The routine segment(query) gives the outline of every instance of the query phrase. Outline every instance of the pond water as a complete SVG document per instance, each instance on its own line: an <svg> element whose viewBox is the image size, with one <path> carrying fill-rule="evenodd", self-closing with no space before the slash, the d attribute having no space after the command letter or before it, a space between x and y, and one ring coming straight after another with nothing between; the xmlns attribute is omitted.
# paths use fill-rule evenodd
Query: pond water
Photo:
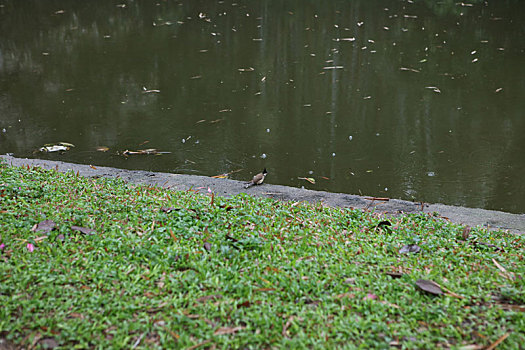
<svg viewBox="0 0 525 350"><path fill-rule="evenodd" d="M394 1L386 0L328 1L298 0L276 1L130 1L0 0L0 153L115 167L212 176L228 172L233 179L248 179L265 166L268 170L267 182L321 190L495 209L525 213L525 1ZM76 146L65 153L35 153L44 144L64 141ZM159 155L122 155L123 151L136 151L150 148L172 153ZM107 146L106 153L96 150Z"/></svg>

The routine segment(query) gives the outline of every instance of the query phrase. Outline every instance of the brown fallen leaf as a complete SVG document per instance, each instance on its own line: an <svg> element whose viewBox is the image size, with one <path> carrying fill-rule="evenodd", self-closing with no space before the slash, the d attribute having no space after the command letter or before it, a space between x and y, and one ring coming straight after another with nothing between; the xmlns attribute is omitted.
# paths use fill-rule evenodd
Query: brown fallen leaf
<svg viewBox="0 0 525 350"><path fill-rule="evenodd" d="M402 247L399 251L399 253L403 254L408 253L418 253L421 249L418 245L414 244L410 245L406 245Z"/></svg>
<svg viewBox="0 0 525 350"><path fill-rule="evenodd" d="M78 231L83 234L88 235L93 235L97 232L93 229L76 226L75 225L70 228L74 231Z"/></svg>
<svg viewBox="0 0 525 350"><path fill-rule="evenodd" d="M207 301L210 300L214 301L222 298L223 296L220 294L216 294L214 295L209 295L200 297L195 300L196 302L200 302L202 303Z"/></svg>
<svg viewBox="0 0 525 350"><path fill-rule="evenodd" d="M524 305L506 304L496 304L504 310L514 311L525 312L525 307Z"/></svg>
<svg viewBox="0 0 525 350"><path fill-rule="evenodd" d="M511 334L507 332L488 347L487 346L486 350L492 350L494 349L508 337Z"/></svg>
<svg viewBox="0 0 525 350"><path fill-rule="evenodd" d="M471 228L472 227L467 226L463 229L462 234L462 236L463 240L467 240L470 234Z"/></svg>
<svg viewBox="0 0 525 350"><path fill-rule="evenodd" d="M509 272L493 258L492 259L493 263L495 264L498 269L502 272L504 277L511 280L515 280L515 277L513 273Z"/></svg>
<svg viewBox="0 0 525 350"><path fill-rule="evenodd" d="M343 293L335 296L335 298L339 299L346 298L355 298L355 294L354 293L346 292L348 293Z"/></svg>
<svg viewBox="0 0 525 350"><path fill-rule="evenodd" d="M214 333L214 335L233 334L237 332L246 328L245 326L238 326L236 327L221 327L217 329Z"/></svg>
<svg viewBox="0 0 525 350"><path fill-rule="evenodd" d="M403 275L403 273L395 272L385 272L386 275L388 275L393 278L401 278Z"/></svg>
<svg viewBox="0 0 525 350"><path fill-rule="evenodd" d="M47 234L52 231L56 228L56 224L54 221L50 220L45 220L33 226L32 231L38 233Z"/></svg>
<svg viewBox="0 0 525 350"><path fill-rule="evenodd" d="M49 338L44 338L39 341L38 344L42 346L45 349L53 349L59 346L58 342L53 338L51 338L47 337Z"/></svg>
<svg viewBox="0 0 525 350"><path fill-rule="evenodd" d="M211 342L212 340L210 339L208 340L206 340L202 342L192 346L186 349L189 350L193 350L198 348L202 346Z"/></svg>
<svg viewBox="0 0 525 350"><path fill-rule="evenodd" d="M170 235L175 242L179 241L178 240L178 239L170 228L168 228L168 233L169 231Z"/></svg>
<svg viewBox="0 0 525 350"><path fill-rule="evenodd" d="M246 301L237 305L237 308L249 307L253 304L249 301Z"/></svg>
<svg viewBox="0 0 525 350"><path fill-rule="evenodd" d="M182 209L181 208L171 207L161 207L161 211L166 212L164 213L169 213L173 211L177 211Z"/></svg>
<svg viewBox="0 0 525 350"><path fill-rule="evenodd" d="M176 340L178 340L180 338L179 334L173 331L166 327L163 328Z"/></svg>
<svg viewBox="0 0 525 350"><path fill-rule="evenodd" d="M484 247L492 248L496 251L500 251L504 252L505 251L504 249L493 244L484 242L479 242L475 241L471 243L473 244L475 248Z"/></svg>
<svg viewBox="0 0 525 350"><path fill-rule="evenodd" d="M440 285L435 282L430 280L418 279L415 284L421 290L430 294L437 295L443 295L444 293L442 290Z"/></svg>

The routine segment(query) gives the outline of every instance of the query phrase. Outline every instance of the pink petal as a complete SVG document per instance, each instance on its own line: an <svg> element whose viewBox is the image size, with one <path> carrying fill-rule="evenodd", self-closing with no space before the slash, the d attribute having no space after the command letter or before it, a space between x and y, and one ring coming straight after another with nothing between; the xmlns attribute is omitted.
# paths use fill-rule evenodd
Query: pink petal
<svg viewBox="0 0 525 350"><path fill-rule="evenodd" d="M208 187L208 192L211 193L212 193L212 189L211 191L210 187Z"/></svg>
<svg viewBox="0 0 525 350"><path fill-rule="evenodd" d="M374 294L370 293L366 295L363 299L364 300L368 300L366 299L373 300L374 300L378 298L378 296Z"/></svg>
<svg viewBox="0 0 525 350"><path fill-rule="evenodd" d="M0 245L0 251L4 250L5 246L4 242L3 244L2 242Z"/></svg>
<svg viewBox="0 0 525 350"><path fill-rule="evenodd" d="M28 243L27 246L26 246L29 252L33 252L34 250L34 245L32 243Z"/></svg>

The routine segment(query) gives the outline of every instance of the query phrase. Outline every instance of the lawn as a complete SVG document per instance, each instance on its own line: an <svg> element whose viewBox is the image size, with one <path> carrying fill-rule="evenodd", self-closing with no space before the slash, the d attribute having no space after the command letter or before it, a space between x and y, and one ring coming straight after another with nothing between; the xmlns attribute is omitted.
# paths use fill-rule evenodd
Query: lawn
<svg viewBox="0 0 525 350"><path fill-rule="evenodd" d="M209 349L321 348L376 349L394 348L415 349L517 349L525 343L525 288L524 236L456 225L430 213L387 217L379 213L297 202L285 202L242 195L227 199L206 191L177 192L154 187L134 186L115 179L91 179L38 168L15 168L0 164L0 340L9 347L48 348L154 349L160 348Z"/></svg>

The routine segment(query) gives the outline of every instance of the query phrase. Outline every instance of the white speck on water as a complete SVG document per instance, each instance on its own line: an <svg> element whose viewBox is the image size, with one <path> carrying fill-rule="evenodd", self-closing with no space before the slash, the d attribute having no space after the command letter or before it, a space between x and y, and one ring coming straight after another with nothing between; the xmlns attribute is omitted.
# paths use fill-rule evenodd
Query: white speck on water
<svg viewBox="0 0 525 350"><path fill-rule="evenodd" d="M264 152L260 157L260 158L265 159L267 158L267 156Z"/></svg>
<svg viewBox="0 0 525 350"><path fill-rule="evenodd" d="M386 187L383 189L386 191L388 191L388 188Z"/></svg>
<svg viewBox="0 0 525 350"><path fill-rule="evenodd" d="M270 131L269 127L268 129L267 127L266 132L269 133Z"/></svg>
<svg viewBox="0 0 525 350"><path fill-rule="evenodd" d="M375 136L380 136L380 133L376 133Z"/></svg>
<svg viewBox="0 0 525 350"><path fill-rule="evenodd" d="M351 141L353 138L353 136L351 135L347 138Z"/></svg>
<svg viewBox="0 0 525 350"><path fill-rule="evenodd" d="M6 133L7 131L4 127L2 130L3 133Z"/></svg>
<svg viewBox="0 0 525 350"><path fill-rule="evenodd" d="M431 172L427 172L427 176L432 177L436 175L435 172L429 171Z"/></svg>
<svg viewBox="0 0 525 350"><path fill-rule="evenodd" d="M309 173L307 174L311 175L315 172L312 170L311 170L307 172Z"/></svg>
<svg viewBox="0 0 525 350"><path fill-rule="evenodd" d="M334 153L333 151L332 156L335 157L336 155L335 151Z"/></svg>

